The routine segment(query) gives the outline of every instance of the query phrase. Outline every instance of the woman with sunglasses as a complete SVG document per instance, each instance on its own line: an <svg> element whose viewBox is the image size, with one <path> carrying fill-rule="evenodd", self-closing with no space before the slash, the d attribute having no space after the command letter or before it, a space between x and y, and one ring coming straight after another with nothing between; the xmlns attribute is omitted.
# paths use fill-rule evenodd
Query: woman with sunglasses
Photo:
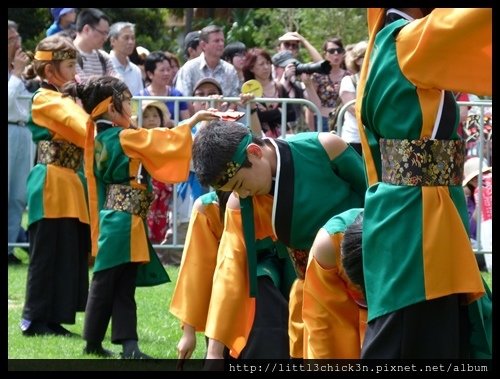
<svg viewBox="0 0 500 379"><path fill-rule="evenodd" d="M328 124L329 115L338 104L340 100L339 95L340 83L343 77L351 74L345 69L344 60L345 52L342 41L339 37L334 37L327 40L323 45L324 57L330 63L331 67L329 74L313 73L311 81L305 81L306 87L311 101L318 105L320 109L322 118L322 131L326 132L329 131L329 122Z"/></svg>

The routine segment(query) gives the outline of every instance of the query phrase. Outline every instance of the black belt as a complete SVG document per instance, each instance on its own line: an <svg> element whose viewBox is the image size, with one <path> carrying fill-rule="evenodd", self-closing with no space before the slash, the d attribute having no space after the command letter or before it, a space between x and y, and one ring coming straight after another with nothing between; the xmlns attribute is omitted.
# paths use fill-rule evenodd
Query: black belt
<svg viewBox="0 0 500 379"><path fill-rule="evenodd" d="M22 121L8 121L8 124L11 124L21 126L25 126L26 124L26 122Z"/></svg>

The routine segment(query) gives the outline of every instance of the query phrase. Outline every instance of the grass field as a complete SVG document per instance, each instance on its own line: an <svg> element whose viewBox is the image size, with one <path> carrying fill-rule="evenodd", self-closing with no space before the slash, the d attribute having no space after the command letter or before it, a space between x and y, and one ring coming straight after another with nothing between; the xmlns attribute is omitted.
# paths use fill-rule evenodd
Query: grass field
<svg viewBox="0 0 500 379"><path fill-rule="evenodd" d="M82 350L85 344L81 337L58 337L52 336L26 337L22 336L19 326L25 295L26 278L28 264L8 267L8 359L102 359L82 354ZM180 323L168 310L179 268L168 266L167 270L172 282L155 287L137 288L136 297L138 316L138 327L139 343L142 350L155 358L164 359L177 359L176 348L181 334ZM192 358L203 358L205 354L205 343L203 335L198 332L197 339L197 346ZM79 313L75 325L64 325L71 331L81 336L83 328L83 313ZM110 344L110 327L108 327L108 333L102 346L117 353L121 352L121 346ZM483 276L491 288L492 275L487 273ZM26 263L27 257L16 251L16 255L20 256Z"/></svg>
<svg viewBox="0 0 500 379"><path fill-rule="evenodd" d="M77 333L80 337L64 337L54 336L24 337L19 327L24 302L27 270L27 264L8 267L8 359L101 359L81 353L85 343L81 337L83 329L83 313L78 313L75 325L63 325L70 331ZM179 321L168 310L178 271L177 267L168 266L167 271L173 282L153 287L138 287L136 292L139 344L141 350L155 358L164 359L177 358L177 344L182 333ZM205 354L205 343L203 335L198 332L197 346L192 358L203 358ZM111 345L110 336L111 325L102 346L117 353L121 352L121 345Z"/></svg>

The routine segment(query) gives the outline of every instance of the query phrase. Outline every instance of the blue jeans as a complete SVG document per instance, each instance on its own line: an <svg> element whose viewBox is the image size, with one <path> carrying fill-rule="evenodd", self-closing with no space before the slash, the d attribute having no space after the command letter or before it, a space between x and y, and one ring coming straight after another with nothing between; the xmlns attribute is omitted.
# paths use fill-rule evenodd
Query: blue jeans
<svg viewBox="0 0 500 379"><path fill-rule="evenodd" d="M21 126L9 124L8 127L8 242L13 243L17 241L21 225L22 215L26 207L27 201L26 189L27 185L27 179L30 171L33 166L35 148L30 130L25 126ZM13 248L9 247L9 254L13 253Z"/></svg>

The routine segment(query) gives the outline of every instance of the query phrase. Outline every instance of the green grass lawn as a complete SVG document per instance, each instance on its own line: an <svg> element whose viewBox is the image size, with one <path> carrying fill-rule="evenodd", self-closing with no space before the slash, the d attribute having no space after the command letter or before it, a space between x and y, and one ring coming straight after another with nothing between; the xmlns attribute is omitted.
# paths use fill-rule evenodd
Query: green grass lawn
<svg viewBox="0 0 500 379"><path fill-rule="evenodd" d="M102 359L81 353L85 343L81 337L83 328L84 313L78 313L75 325L63 325L70 331L77 333L80 337L43 336L37 337L24 337L19 327L25 295L27 264L8 267L8 359ZM172 282L154 287L139 287L136 291L136 297L138 317L138 325L139 345L142 351L155 358L164 359L177 359L177 344L182 333L179 322L169 311L170 302L179 268L168 266L167 270ZM203 358L205 354L205 341L202 334L198 332L197 346L192 358ZM110 341L111 324L109 325L107 334L102 346L119 354L122 350L120 345L112 345ZM26 261L28 257L23 257L20 252L15 253Z"/></svg>

